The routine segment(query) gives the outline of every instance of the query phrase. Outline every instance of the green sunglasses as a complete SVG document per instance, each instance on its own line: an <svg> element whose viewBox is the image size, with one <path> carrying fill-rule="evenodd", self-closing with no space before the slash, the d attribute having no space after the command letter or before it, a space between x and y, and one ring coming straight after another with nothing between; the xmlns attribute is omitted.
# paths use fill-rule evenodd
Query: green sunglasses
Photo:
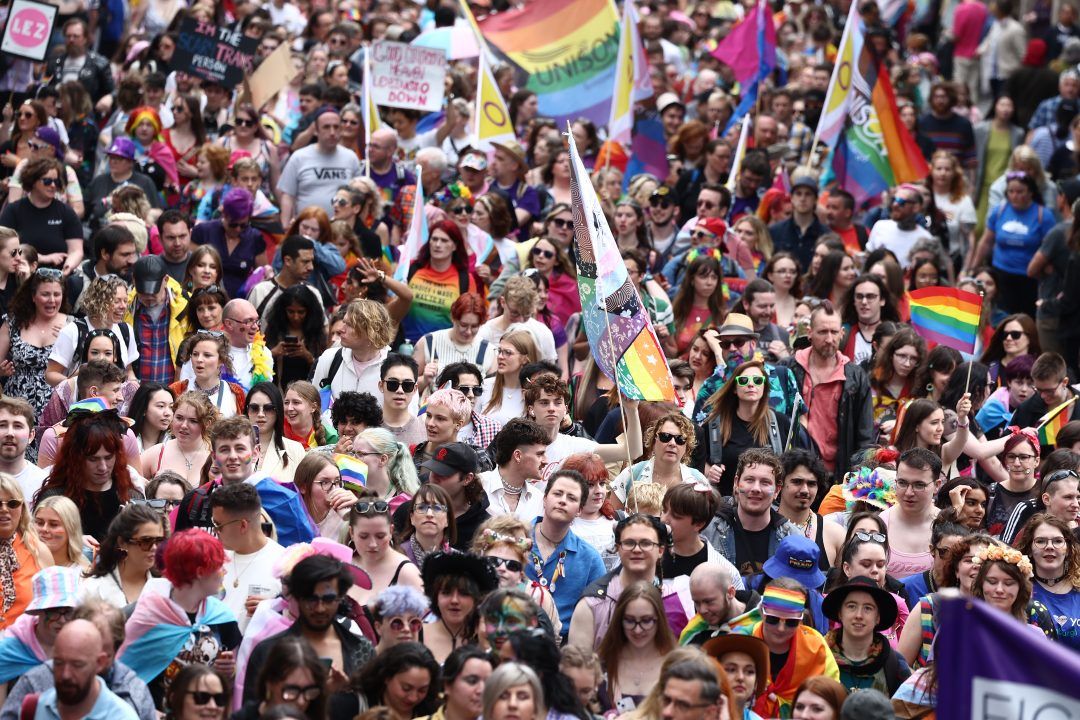
<svg viewBox="0 0 1080 720"><path fill-rule="evenodd" d="M748 386L752 381L755 386L763 386L765 379L763 376L757 375L759 376L738 376L736 379L737 384L743 387Z"/></svg>

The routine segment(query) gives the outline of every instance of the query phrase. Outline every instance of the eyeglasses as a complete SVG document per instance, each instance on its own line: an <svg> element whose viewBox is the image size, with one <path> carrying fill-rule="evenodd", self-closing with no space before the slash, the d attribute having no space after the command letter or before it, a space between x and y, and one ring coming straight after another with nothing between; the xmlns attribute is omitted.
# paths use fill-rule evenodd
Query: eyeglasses
<svg viewBox="0 0 1080 720"><path fill-rule="evenodd" d="M257 415L261 413L266 414L276 413L276 409L272 403L259 404L257 403L250 403L247 405L248 413Z"/></svg>
<svg viewBox="0 0 1080 720"><path fill-rule="evenodd" d="M635 618L624 616L622 620L622 625L625 630L632 630L638 628L647 631L651 629L656 625L657 619L655 616L640 618Z"/></svg>
<svg viewBox="0 0 1080 720"><path fill-rule="evenodd" d="M802 618L781 618L770 615L764 615L763 619L766 624L773 626L782 626L789 629L798 627L802 622Z"/></svg>
<svg viewBox="0 0 1080 720"><path fill-rule="evenodd" d="M329 491L330 489L343 487L343 484L341 480L335 480L325 479L316 481L312 484L318 485L322 489L324 493Z"/></svg>
<svg viewBox="0 0 1080 720"><path fill-rule="evenodd" d="M872 302L876 301L880 299L880 295L875 293L876 294L867 294L857 293L853 296L856 302Z"/></svg>
<svg viewBox="0 0 1080 720"><path fill-rule="evenodd" d="M253 127L257 124L253 119L237 118L235 121L235 125L239 127Z"/></svg>
<svg viewBox="0 0 1080 720"><path fill-rule="evenodd" d="M225 707L227 703L225 692L218 693L214 693L203 691L187 691L187 694L192 695L195 704L200 706L209 704L212 700L217 707Z"/></svg>
<svg viewBox="0 0 1080 720"><path fill-rule="evenodd" d="M60 182L58 178L49 178L41 178L40 182L46 187L50 187L59 186Z"/></svg>
<svg viewBox="0 0 1080 720"><path fill-rule="evenodd" d="M244 320L233 318L224 318L225 321L230 321L242 326L246 326L249 327L253 326L257 326L259 322L258 318Z"/></svg>
<svg viewBox="0 0 1080 720"><path fill-rule="evenodd" d="M416 387L416 381L408 380L388 379L383 381L386 388L389 392L397 392L400 388L406 394L412 393Z"/></svg>
<svg viewBox="0 0 1080 720"><path fill-rule="evenodd" d="M325 594L308 596L300 599L300 602L309 606L324 605L333 605L338 603L341 597L336 593L331 592Z"/></svg>
<svg viewBox="0 0 1080 720"><path fill-rule="evenodd" d="M917 492L922 492L928 489L932 484L924 481L919 481L913 482L905 480L897 479L895 483L896 488L902 491L911 489Z"/></svg>
<svg viewBox="0 0 1080 720"><path fill-rule="evenodd" d="M542 257L546 259L552 259L556 257L556 253L552 251L534 247L531 251L531 255L534 257Z"/></svg>
<svg viewBox="0 0 1080 720"><path fill-rule="evenodd" d="M147 537L131 538L128 542L129 544L134 545L145 552L148 552L152 550L158 545L165 541L164 536L145 536Z"/></svg>
<svg viewBox="0 0 1080 720"><path fill-rule="evenodd" d="M1007 463L1023 462L1027 462L1035 459L1036 456L1032 454L1024 454L1008 453L1005 457Z"/></svg>
<svg viewBox="0 0 1080 720"><path fill-rule="evenodd" d="M919 356L907 354L895 353L894 356L895 359L903 363L911 365L919 363Z"/></svg>
<svg viewBox="0 0 1080 720"><path fill-rule="evenodd" d="M745 387L749 385L752 382L754 386L763 386L765 378L759 375L751 376L742 375L735 378L738 386Z"/></svg>
<svg viewBox="0 0 1080 720"><path fill-rule="evenodd" d="M880 544L884 544L886 540L886 536L879 532L856 531L852 536L863 542L874 542Z"/></svg>
<svg viewBox="0 0 1080 720"><path fill-rule="evenodd" d="M505 566L509 572L520 572L523 568L523 564L517 560L489 556L486 558L488 563L491 567L496 569L501 566Z"/></svg>
<svg viewBox="0 0 1080 720"><path fill-rule="evenodd" d="M40 267L35 270L35 274L48 279L60 280L63 276L61 270L53 268L46 268Z"/></svg>
<svg viewBox="0 0 1080 720"><path fill-rule="evenodd" d="M711 232L696 230L691 233L691 238L698 240L706 240L716 238L716 234Z"/></svg>
<svg viewBox="0 0 1080 720"><path fill-rule="evenodd" d="M0 507L4 507L9 510L13 510L23 507L24 502L20 500L11 499L0 501Z"/></svg>
<svg viewBox="0 0 1080 720"><path fill-rule="evenodd" d="M668 443L674 441L679 446L683 446L686 442L686 437L681 434L673 434L665 432L658 432L656 436L659 441L663 443Z"/></svg>
<svg viewBox="0 0 1080 720"><path fill-rule="evenodd" d="M471 216L474 212L473 208L472 208L467 205L460 205L451 209L451 212L456 215Z"/></svg>
<svg viewBox="0 0 1080 720"><path fill-rule="evenodd" d="M311 701L320 697L322 693L321 687L314 685L308 686L286 685L281 689L282 699L288 702L292 702L303 696L305 700Z"/></svg>
<svg viewBox="0 0 1080 720"><path fill-rule="evenodd" d="M502 357L511 357L520 354L519 352L515 350L502 348L497 348L497 356Z"/></svg>
<svg viewBox="0 0 1080 720"><path fill-rule="evenodd" d="M1025 331L1017 331L1007 331L1002 333L1003 339L1007 339L1015 341L1020 339L1026 335Z"/></svg>
<svg viewBox="0 0 1080 720"><path fill-rule="evenodd" d="M665 209L670 207L674 204L669 198L653 195L649 200L650 207L657 208L661 208Z"/></svg>
<svg viewBox="0 0 1080 720"><path fill-rule="evenodd" d="M632 551L639 548L644 551L649 551L655 548L659 547L659 543L647 539L641 540L628 539L618 542L617 545L622 549L628 551Z"/></svg>
<svg viewBox="0 0 1080 720"><path fill-rule="evenodd" d="M389 512L389 506L387 502L383 501L377 501L371 502L363 501L355 504L352 510L357 515L381 514L385 514ZM367 455L375 453L360 453L360 455Z"/></svg>
<svg viewBox="0 0 1080 720"><path fill-rule="evenodd" d="M471 386L461 385L456 388L466 396L471 395L474 397L480 397L483 393L483 386Z"/></svg>
<svg viewBox="0 0 1080 720"><path fill-rule="evenodd" d="M1032 539L1032 543L1033 547L1040 548L1044 548L1048 546L1057 547L1064 547L1066 544L1066 539L1061 536L1056 536L1052 538L1041 537Z"/></svg>
<svg viewBox="0 0 1080 720"><path fill-rule="evenodd" d="M555 218L551 220L551 224L555 227L559 229L568 230L573 228L573 221L571 218L570 220L559 218Z"/></svg>
<svg viewBox="0 0 1080 720"><path fill-rule="evenodd" d="M395 617L389 623L390 629L395 632L401 632L407 627L414 634L419 632L423 626L423 622L418 618L413 618L409 620L407 624L401 617Z"/></svg>
<svg viewBox="0 0 1080 720"><path fill-rule="evenodd" d="M55 622L59 620L69 620L73 618L76 609L72 607L56 607L42 610L42 614L47 622Z"/></svg>
<svg viewBox="0 0 1080 720"><path fill-rule="evenodd" d="M448 510L447 506L437 503L431 503L426 502L415 505L414 511L422 515L430 513L438 515L447 513Z"/></svg>
<svg viewBox="0 0 1080 720"><path fill-rule="evenodd" d="M234 523L240 522L245 518L237 518L223 523L219 523L215 521L211 521L212 525L214 531L219 533L225 528Z"/></svg>

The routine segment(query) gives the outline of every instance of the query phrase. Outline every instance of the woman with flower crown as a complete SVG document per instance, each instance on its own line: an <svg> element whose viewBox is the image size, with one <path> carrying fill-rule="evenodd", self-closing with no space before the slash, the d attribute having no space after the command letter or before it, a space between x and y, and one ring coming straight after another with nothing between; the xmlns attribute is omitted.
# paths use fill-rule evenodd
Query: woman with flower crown
<svg viewBox="0 0 1080 720"><path fill-rule="evenodd" d="M1049 612L1041 602L1032 599L1032 585L1033 569L1031 561L1018 550L1011 547L995 543L982 549L971 559L977 571L971 590L972 596L982 600L1030 627L1034 631L1044 634L1051 639L1056 639L1056 630Z"/></svg>

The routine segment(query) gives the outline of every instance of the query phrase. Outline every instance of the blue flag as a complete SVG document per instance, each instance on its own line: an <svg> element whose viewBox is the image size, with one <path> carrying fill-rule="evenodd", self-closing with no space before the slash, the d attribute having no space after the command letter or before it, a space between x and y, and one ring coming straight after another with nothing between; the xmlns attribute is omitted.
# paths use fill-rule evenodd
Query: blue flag
<svg viewBox="0 0 1080 720"><path fill-rule="evenodd" d="M1080 716L1080 656L1063 645L1051 641L1031 627L978 600L958 596L944 600L940 609L940 628L933 648L938 676L937 717L945 719L994 718L1067 718Z"/></svg>

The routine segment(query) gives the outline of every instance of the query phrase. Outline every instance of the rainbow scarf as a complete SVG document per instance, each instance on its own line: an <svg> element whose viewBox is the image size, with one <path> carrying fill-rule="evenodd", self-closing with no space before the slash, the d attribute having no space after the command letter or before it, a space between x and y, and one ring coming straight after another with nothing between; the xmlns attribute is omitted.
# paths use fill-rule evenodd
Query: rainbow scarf
<svg viewBox="0 0 1080 720"><path fill-rule="evenodd" d="M808 678L822 674L839 682L839 668L822 635L809 626L801 625L793 638L787 661L775 680L771 681L764 692L757 699L752 709L764 718L790 718L792 714L792 706L796 692L801 683ZM763 640L763 623L757 623L750 634Z"/></svg>
<svg viewBox="0 0 1080 720"><path fill-rule="evenodd" d="M46 661L48 657L38 641L35 632L38 617L28 614L23 614L16 619L14 623L5 630L0 640L0 683L7 683Z"/></svg>
<svg viewBox="0 0 1080 720"><path fill-rule="evenodd" d="M119 660L130 667L142 681L149 683L166 669L176 658L189 638L200 626L220 624L237 620L231 610L215 597L207 598L194 624L190 622L186 612L170 598L156 593L144 593L126 624L126 640L117 655Z"/></svg>

